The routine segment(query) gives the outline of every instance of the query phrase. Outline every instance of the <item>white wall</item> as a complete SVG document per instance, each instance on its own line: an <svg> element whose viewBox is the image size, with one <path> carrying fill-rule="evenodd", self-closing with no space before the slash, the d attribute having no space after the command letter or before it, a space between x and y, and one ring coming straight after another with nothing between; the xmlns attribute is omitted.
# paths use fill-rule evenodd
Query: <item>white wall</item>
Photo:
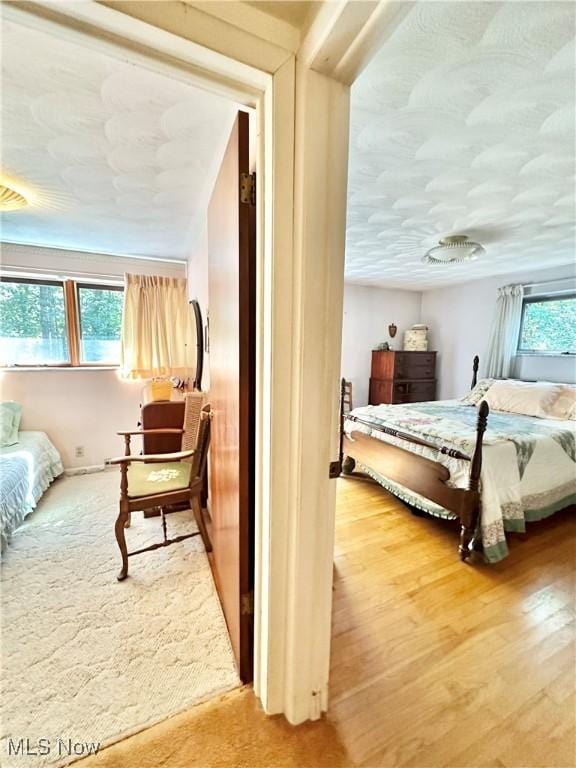
<svg viewBox="0 0 576 768"><path fill-rule="evenodd" d="M184 277L186 266L184 262L157 261L150 259L143 259L52 248L0 243L0 263L3 272L24 272L41 275L45 274L78 279L94 277L102 277L121 280L125 272L150 275L160 274L165 276Z"/></svg>
<svg viewBox="0 0 576 768"><path fill-rule="evenodd" d="M574 277L574 267L567 266L553 269L491 278L424 292L422 296L421 321L430 327L430 348L438 351L438 372L439 386L437 393L439 399L459 397L469 390L472 373L472 359L477 353L480 357L480 376L484 375L488 351L489 339L496 306L497 288L510 283L522 283L541 282ZM514 376L525 379L544 379L566 382L575 382L576 364L575 359L546 356L523 356L517 359Z"/></svg>
<svg viewBox="0 0 576 768"><path fill-rule="evenodd" d="M23 405L22 429L45 431L61 453L66 468L100 465L107 458L123 454L123 440L114 434L120 429L136 428L139 417L139 408L144 381L125 381L120 379L116 369L70 369L5 370L0 372L0 397L4 400L14 400ZM171 276L185 276L185 264L131 259L32 247L2 244L2 267L3 271L52 270L56 274L72 277L98 275L122 276L124 271ZM76 446L84 446L84 457L76 458L74 454ZM137 451L140 447L137 440L134 445Z"/></svg>
<svg viewBox="0 0 576 768"><path fill-rule="evenodd" d="M387 342L395 349L402 349L404 331L420 321L421 303L422 294L416 291L392 290L346 284L344 290L344 303L342 345L342 376L353 383L353 407L367 405L371 362L371 352L380 342ZM393 323L397 325L398 330L394 340L389 337L388 326Z"/></svg>
<svg viewBox="0 0 576 768"><path fill-rule="evenodd" d="M137 428L143 381L124 381L120 379L116 370L53 369L45 370L3 371L0 375L0 388L2 400L15 400L23 406L21 429L38 430L46 432L61 454L65 468L101 465L105 458L122 455L124 451L123 439L116 435L117 430ZM76 458L74 454L77 446L84 446L84 457ZM133 444L136 451L141 449L137 438Z"/></svg>

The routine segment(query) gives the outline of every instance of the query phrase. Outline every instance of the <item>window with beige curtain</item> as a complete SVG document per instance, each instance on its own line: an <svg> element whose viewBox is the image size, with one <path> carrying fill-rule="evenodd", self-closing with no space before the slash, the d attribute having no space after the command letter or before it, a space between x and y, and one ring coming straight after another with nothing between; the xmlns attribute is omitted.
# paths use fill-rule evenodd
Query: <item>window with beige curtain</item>
<svg viewBox="0 0 576 768"><path fill-rule="evenodd" d="M186 378L194 375L196 359L196 340L193 314L190 310L187 294L187 280L179 278L126 274L121 339L121 372L123 377L135 379L162 376L174 376Z"/></svg>

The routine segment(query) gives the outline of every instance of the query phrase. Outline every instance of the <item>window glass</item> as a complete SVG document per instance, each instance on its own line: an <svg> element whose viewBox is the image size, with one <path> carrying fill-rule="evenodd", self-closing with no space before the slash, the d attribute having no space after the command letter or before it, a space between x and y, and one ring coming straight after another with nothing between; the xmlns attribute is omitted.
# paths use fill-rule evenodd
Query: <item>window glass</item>
<svg viewBox="0 0 576 768"><path fill-rule="evenodd" d="M67 336L64 288L62 283L3 279L0 283L0 365L32 365L65 364L70 362L70 357Z"/></svg>
<svg viewBox="0 0 576 768"><path fill-rule="evenodd" d="M80 359L82 363L95 363L118 364L120 360L120 338L123 300L123 288L96 286L80 284L78 288L78 301L80 336Z"/></svg>
<svg viewBox="0 0 576 768"><path fill-rule="evenodd" d="M519 347L519 351L536 352L576 353L576 296L568 296L563 298L537 299L525 299L524 304Z"/></svg>

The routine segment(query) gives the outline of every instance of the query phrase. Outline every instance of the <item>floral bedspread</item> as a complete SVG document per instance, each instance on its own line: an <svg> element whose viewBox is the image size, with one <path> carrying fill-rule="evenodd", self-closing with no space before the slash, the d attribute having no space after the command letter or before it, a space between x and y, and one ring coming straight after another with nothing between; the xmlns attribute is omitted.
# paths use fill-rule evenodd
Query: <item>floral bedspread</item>
<svg viewBox="0 0 576 768"><path fill-rule="evenodd" d="M576 503L576 422L548 420L503 412L490 412L488 419L488 427L484 437L483 462L481 478L481 514L479 534L484 548L484 555L489 562L497 562L508 554L506 532L525 531L526 523L544 518L565 507ZM476 435L477 407L460 401L438 401L405 405L381 405L356 408L353 414L376 425L383 424L426 439L438 445L457 449L470 456L474 450ZM444 464L450 471L449 485L464 489L468 483L470 463L443 455L436 450L408 443L356 422L346 421L346 432L357 430ZM452 513L377 474L366 466L367 471L383 485L411 504L437 516L454 518Z"/></svg>

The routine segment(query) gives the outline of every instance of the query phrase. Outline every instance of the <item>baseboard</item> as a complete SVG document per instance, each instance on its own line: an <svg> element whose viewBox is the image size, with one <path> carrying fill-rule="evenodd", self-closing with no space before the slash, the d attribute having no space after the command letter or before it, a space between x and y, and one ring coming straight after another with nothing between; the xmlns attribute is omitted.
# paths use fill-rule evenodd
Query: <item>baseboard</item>
<svg viewBox="0 0 576 768"><path fill-rule="evenodd" d="M104 471L108 468L103 464L99 464L97 465L93 465L80 467L66 468L64 470L64 475L69 476L82 475Z"/></svg>

